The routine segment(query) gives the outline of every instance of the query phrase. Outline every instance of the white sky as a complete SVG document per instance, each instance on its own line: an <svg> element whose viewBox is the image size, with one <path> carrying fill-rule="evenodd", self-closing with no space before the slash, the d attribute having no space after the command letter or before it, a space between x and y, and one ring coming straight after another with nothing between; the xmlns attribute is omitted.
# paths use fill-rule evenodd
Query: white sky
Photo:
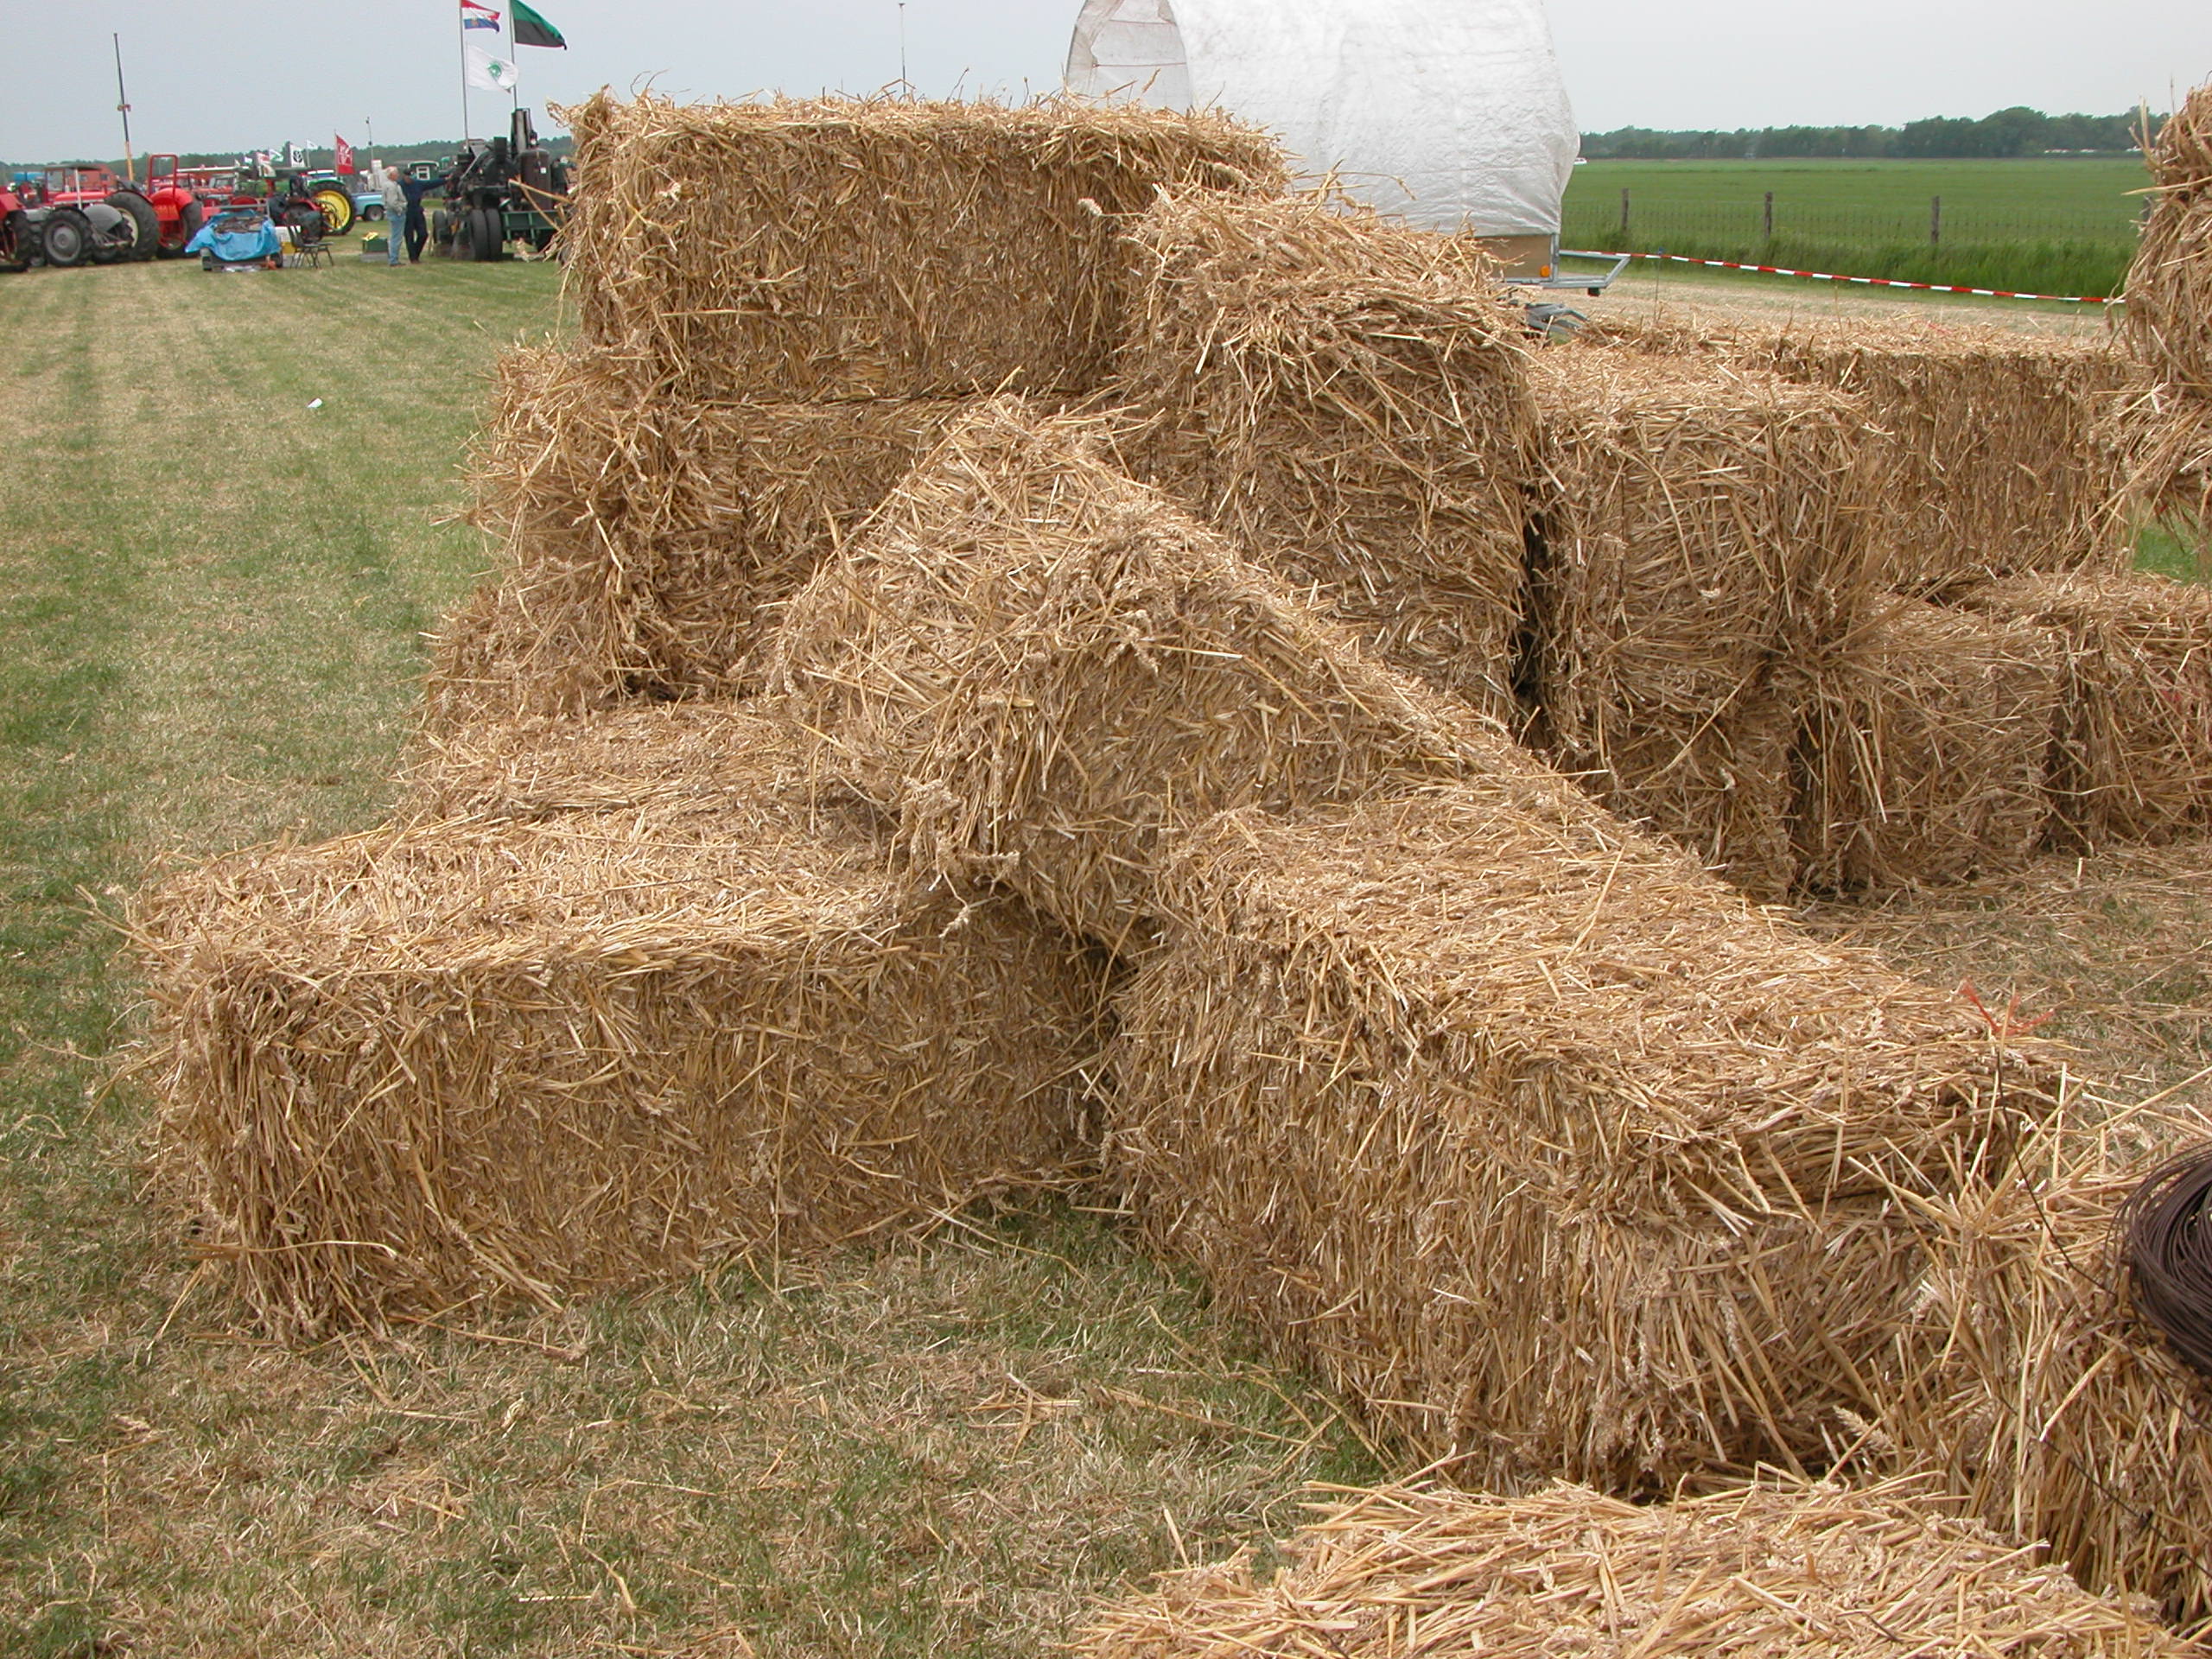
<svg viewBox="0 0 2212 1659"><path fill-rule="evenodd" d="M1571 94L1584 129L1897 123L1929 114L1979 115L2012 104L2110 114L2146 99L2158 107L2212 73L2212 0L2146 0L2106 13L2048 0L1554 0L1549 6ZM16 163L120 153L109 34L123 35L136 148L194 151L328 143L331 133L405 142L457 136L461 113L454 0L0 0L0 61L10 69L0 102L0 158ZM569 52L521 51L524 100L536 106L648 81L673 94L736 97L763 89L868 91L898 78L900 6L883 0L532 0L571 41ZM911 77L924 93L1055 87L1077 0L910 0L905 10ZM503 120L504 98L474 96L479 134Z"/></svg>

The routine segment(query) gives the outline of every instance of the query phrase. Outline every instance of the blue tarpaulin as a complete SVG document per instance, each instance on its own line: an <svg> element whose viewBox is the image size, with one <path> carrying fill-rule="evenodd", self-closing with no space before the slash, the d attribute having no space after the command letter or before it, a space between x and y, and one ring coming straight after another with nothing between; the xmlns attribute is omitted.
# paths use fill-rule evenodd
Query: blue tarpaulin
<svg viewBox="0 0 2212 1659"><path fill-rule="evenodd" d="M268 219L257 213L226 213L208 221L187 245L186 253L209 256L223 265L255 264L281 255L283 246L276 229Z"/></svg>

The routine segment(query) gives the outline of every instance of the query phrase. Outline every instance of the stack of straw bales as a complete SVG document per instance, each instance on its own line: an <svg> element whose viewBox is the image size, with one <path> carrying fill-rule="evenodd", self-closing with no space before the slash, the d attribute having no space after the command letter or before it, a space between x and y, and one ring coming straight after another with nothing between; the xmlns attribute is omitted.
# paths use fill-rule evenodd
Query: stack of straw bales
<svg viewBox="0 0 2212 1659"><path fill-rule="evenodd" d="M2026 577L1972 590L1959 601L1986 617L2030 623L2048 631L2064 657L2064 705L2049 782L2059 829L2070 843L2092 849L2118 842L2171 841L2212 824L2212 591L2150 574L2107 577Z"/></svg>
<svg viewBox="0 0 2212 1659"><path fill-rule="evenodd" d="M791 605L774 643L770 677L802 725L824 738L832 766L898 817L919 864L962 884L1001 881L1072 930L1119 949L1138 941L1155 910L1152 880L1166 835L1234 805L1296 806L1463 772L1479 721L1462 705L1431 696L1363 658L1352 641L1205 527L1110 464L1115 423L1073 416L1044 416L1010 398L987 404L959 427Z"/></svg>
<svg viewBox="0 0 2212 1659"><path fill-rule="evenodd" d="M1823 649L1850 628L1878 584L1878 520L1882 482L1863 409L1849 396L1705 359L1591 348L1546 351L1532 370L1544 440L1537 591L1537 685L1549 739L1563 765L1587 775L1601 800L1681 841L1752 894L1779 899L1794 881L1789 758L1809 695L1809 671Z"/></svg>
<svg viewBox="0 0 2212 1659"><path fill-rule="evenodd" d="M1513 709L1514 654L1524 603L1524 524L1535 432L1517 316L1501 302L1494 270L1475 243L1394 226L1316 196L1274 200L1189 191L1161 200L1131 233L1142 283L1115 396L1154 416L1153 429L1135 450L1139 471L1230 535L1250 559L1307 587L1382 660L1500 715Z"/></svg>
<svg viewBox="0 0 2212 1659"><path fill-rule="evenodd" d="M1103 1611L1077 1648L1089 1659L1220 1659L1328 1655L1338 1659L1436 1659L1486 1653L1542 1658L1698 1655L1708 1659L1880 1659L1905 1655L1974 1655L1988 1659L2171 1659L2194 1650L2126 1604L2085 1593L2061 1572L1955 1518L1951 1505L1910 1482L1867 1489L1770 1484L1638 1508L1579 1487L1555 1484L1515 1501L1412 1488L1340 1495L1290 1544L1288 1567L1262 1583L1248 1558L1169 1576L1157 1591Z"/></svg>
<svg viewBox="0 0 2212 1659"><path fill-rule="evenodd" d="M2045 782L2060 720L2066 652L2050 630L1999 616L1984 617L1904 599L1849 638L1816 683L1817 696L1800 753L1803 779L1796 820L1803 880L1822 891L1880 891L1949 883L2024 867L2041 849L2051 807Z"/></svg>
<svg viewBox="0 0 2212 1659"><path fill-rule="evenodd" d="M1135 105L937 104L897 99L683 105L650 96L623 104L602 94L567 112L578 143L579 205L564 238L584 334L653 385L704 402L775 396L808 401L967 396L1009 389L1036 395L1089 393L1103 381L1123 330L1129 278L1117 242L1121 219L1145 209L1162 187L1280 192L1287 178L1281 150L1268 136L1214 114L1177 115Z"/></svg>
<svg viewBox="0 0 2212 1659"><path fill-rule="evenodd" d="M135 917L155 1010L150 1052L169 1165L208 1213L211 1244L269 1326L287 1334L453 1308L495 1294L553 1300L576 1291L739 1255L806 1252L930 1218L996 1190L1065 1179L1085 1157L1080 1071L1095 1043L1096 979L1009 899L965 904L903 872L862 836L804 823L794 747L741 714L714 734L702 720L656 734L632 723L621 765L587 752L534 766L488 745L460 756L454 779L418 783L422 801L473 807L468 819L422 821L311 849L264 849L217 861L149 895ZM721 741L713 772L696 797L671 791L665 780ZM503 766L522 772L497 807L486 806Z"/></svg>
<svg viewBox="0 0 2212 1659"><path fill-rule="evenodd" d="M890 489L973 397L1008 385L1074 397L1097 389L1122 333L1132 282L1120 226L1166 187L1280 189L1283 163L1271 139L1223 118L1121 107L830 101L682 107L650 96L626 105L601 95L573 111L582 190L564 241L585 342L575 352L527 351L509 360L476 468L477 520L504 541L505 562L442 636L432 680L431 724L445 730L472 719L584 712L633 696L738 696L766 615Z"/></svg>
<svg viewBox="0 0 2212 1659"><path fill-rule="evenodd" d="M1858 396L1871 417L1888 479L1884 500L1885 582L1899 593L1933 597L2006 575L2121 570L2129 563L2126 530L2113 509L2121 473L2111 423L2131 378L2126 363L2105 340L2029 333L1946 320L1906 321L1794 320L1783 326L1695 326L1672 321L1606 324L1600 334L1650 352L1703 354Z"/></svg>
<svg viewBox="0 0 2212 1659"><path fill-rule="evenodd" d="M2212 83L2195 89L2148 149L2154 188L2151 212L2127 284L2124 339L2152 383L2132 398L2123 421L2130 451L2129 496L2138 512L2147 517L2171 515L2193 531L2202 544L2212 541Z"/></svg>
<svg viewBox="0 0 2212 1659"><path fill-rule="evenodd" d="M1910 1347L1936 1359L1891 1381L1897 1397L1879 1419L1882 1433L1902 1465L1932 1469L1989 1524L2018 1539L2043 1540L2088 1587L2151 1596L2177 1622L2199 1628L2212 1614L2212 1390L2128 1312L2114 1229L2122 1205L2160 1160L2154 1147L2202 1128L2135 1117L2082 1133L2057 1121L2037 1135L2004 1179L1974 1184L1929 1206L1933 1267L1918 1315L1928 1329Z"/></svg>
<svg viewBox="0 0 2212 1659"><path fill-rule="evenodd" d="M1236 811L1183 838L1159 880L1166 922L1159 946L1119 998L1109 1161L1155 1244L1198 1265L1224 1303L1465 1478L1508 1487L1554 1474L1635 1491L1767 1461L1824 1464L1853 1414L1872 1411L1927 1269L1914 1216L1899 1194L1948 1192L1983 1160L2002 1165L2016 1120L2048 1104L2044 1059L2002 1041L1957 1001L1897 979L1867 953L1820 946L1704 874L1686 855L1621 825L1522 751L1497 739L1468 782L1288 817Z"/></svg>

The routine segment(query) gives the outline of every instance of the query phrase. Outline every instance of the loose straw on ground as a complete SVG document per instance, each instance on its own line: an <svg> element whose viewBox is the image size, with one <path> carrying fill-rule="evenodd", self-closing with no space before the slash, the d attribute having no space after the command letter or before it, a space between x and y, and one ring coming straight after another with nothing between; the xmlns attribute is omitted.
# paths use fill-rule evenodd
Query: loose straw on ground
<svg viewBox="0 0 2212 1659"><path fill-rule="evenodd" d="M2193 1650L2126 1604L2084 1593L2056 1568L1956 1517L1954 1506L1923 1484L1897 1482L1864 1490L1766 1480L1751 1488L1640 1509L1575 1486L1551 1486L1519 1499L1487 1498L1418 1488L1352 1493L1318 1490L1317 1516L1289 1545L1289 1565L1268 1579L1247 1557L1166 1576L1156 1590L1103 1611L1076 1645L1086 1659L1252 1659L1253 1656L1416 1659L1496 1653L1527 1659L1630 1659L1695 1654L1704 1659L1887 1659L1904 1655L1980 1656L1980 1659L2175 1659Z"/></svg>

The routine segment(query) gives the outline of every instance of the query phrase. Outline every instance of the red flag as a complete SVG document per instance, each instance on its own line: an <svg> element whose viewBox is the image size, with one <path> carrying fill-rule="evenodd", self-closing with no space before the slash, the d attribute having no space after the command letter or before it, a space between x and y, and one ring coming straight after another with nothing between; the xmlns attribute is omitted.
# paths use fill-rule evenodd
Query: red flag
<svg viewBox="0 0 2212 1659"><path fill-rule="evenodd" d="M355 169L355 157L353 147L340 136L334 135L335 139L334 170L342 175L351 175Z"/></svg>

